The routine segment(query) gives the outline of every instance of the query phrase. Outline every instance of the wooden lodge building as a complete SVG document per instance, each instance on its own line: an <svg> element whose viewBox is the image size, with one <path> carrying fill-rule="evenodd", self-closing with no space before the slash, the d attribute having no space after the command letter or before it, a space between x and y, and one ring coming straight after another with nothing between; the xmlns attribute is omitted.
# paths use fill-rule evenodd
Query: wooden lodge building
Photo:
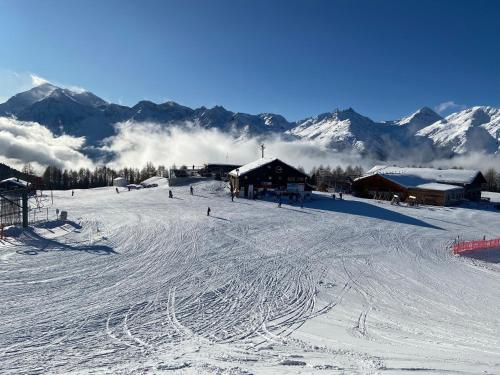
<svg viewBox="0 0 500 375"><path fill-rule="evenodd" d="M238 169L242 165L232 164L221 164L209 163L204 165L204 166L199 172L201 176L206 177L213 177L217 180L223 180L227 181L229 172L233 170Z"/></svg>
<svg viewBox="0 0 500 375"><path fill-rule="evenodd" d="M277 193L287 195L297 194L303 195L312 190L306 183L307 174L291 166L276 158L262 158L233 170L229 174L229 180L233 191L239 192L239 196L251 198L258 194Z"/></svg>
<svg viewBox="0 0 500 375"><path fill-rule="evenodd" d="M427 168L406 168L382 166L375 166L365 175L354 180L352 187L354 195L370 198L391 200L396 194L402 202L413 200L417 203L435 205L452 205L465 199L476 201L480 200L482 187L486 180L480 171L454 169L442 170Z"/></svg>

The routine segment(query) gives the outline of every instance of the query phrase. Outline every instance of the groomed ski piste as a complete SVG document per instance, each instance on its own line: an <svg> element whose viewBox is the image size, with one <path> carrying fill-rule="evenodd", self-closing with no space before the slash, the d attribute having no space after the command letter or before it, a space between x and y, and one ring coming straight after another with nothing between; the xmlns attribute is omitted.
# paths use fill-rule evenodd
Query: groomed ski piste
<svg viewBox="0 0 500 375"><path fill-rule="evenodd" d="M193 197L186 186L172 188L174 199L168 199L168 186L116 193L114 188L54 192L54 207L68 211L68 222L53 221L16 234L0 243L0 374L334 374L500 374L500 257L490 253L488 260L451 254L449 246L458 234L463 240L500 237L500 212L476 207L408 207L347 196L341 201L318 193L302 207L285 203L280 209L275 202L241 199L232 202L222 184L214 181L195 184ZM205 214L209 205L212 211L210 218Z"/></svg>

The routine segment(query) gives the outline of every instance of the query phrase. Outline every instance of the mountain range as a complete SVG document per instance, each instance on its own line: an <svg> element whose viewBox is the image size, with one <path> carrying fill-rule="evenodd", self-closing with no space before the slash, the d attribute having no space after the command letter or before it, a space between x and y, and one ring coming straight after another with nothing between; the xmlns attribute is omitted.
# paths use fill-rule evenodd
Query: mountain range
<svg viewBox="0 0 500 375"><path fill-rule="evenodd" d="M216 128L237 138L246 137L265 137L271 135L280 135L286 140L302 140L316 143L320 146L341 151L355 152L382 160L390 158L395 159L409 155L418 156L420 160L453 156L477 151L492 154L499 154L500 122L500 109L486 106L471 107L443 118L427 106L402 119L393 121L377 122L356 112L352 108L325 113L295 122L289 122L280 114L264 113L254 115L230 111L221 106L210 108L202 107L193 109L171 101L159 104L148 101L141 101L132 107L110 103L87 91L74 91L46 83L12 97L0 106L0 116L14 117L19 120L37 122L47 127L56 135L66 134L78 137L85 137L88 149L97 149L106 138L116 135L115 123L127 121L142 122L148 121L170 126L174 124L193 123L204 128Z"/></svg>

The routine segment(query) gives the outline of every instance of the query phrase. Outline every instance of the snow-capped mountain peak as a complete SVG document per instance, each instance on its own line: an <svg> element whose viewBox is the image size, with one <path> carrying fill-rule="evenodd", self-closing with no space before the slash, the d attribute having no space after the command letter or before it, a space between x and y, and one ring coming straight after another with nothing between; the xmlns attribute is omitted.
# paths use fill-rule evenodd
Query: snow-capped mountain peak
<svg viewBox="0 0 500 375"><path fill-rule="evenodd" d="M66 98L82 105L96 107L107 105L108 103L94 94L88 91L73 91L69 89L56 87L47 97L57 99Z"/></svg>
<svg viewBox="0 0 500 375"><path fill-rule="evenodd" d="M409 127L413 133L442 119L442 117L434 111L428 107L423 107L409 116L408 116L394 122L395 125Z"/></svg>
<svg viewBox="0 0 500 375"><path fill-rule="evenodd" d="M497 136L500 132L500 109L482 106L476 106L450 115L443 119L431 125L424 128L417 132L417 136L426 137L431 139L437 147L450 149L452 152L461 154L472 151L487 152L496 152L498 148Z"/></svg>
<svg viewBox="0 0 500 375"><path fill-rule="evenodd" d="M297 122L296 126L289 131L287 133L303 139L313 140L324 146L339 150L350 149L360 152L374 152L378 154L381 150L380 137L385 128L383 124L378 124L367 117L361 115L351 108L344 110L337 110L325 113Z"/></svg>
<svg viewBox="0 0 500 375"><path fill-rule="evenodd" d="M4 103L0 104L0 115L3 111L4 114L15 114L20 111L46 98L59 88L49 83L44 83L27 91L19 93L12 97Z"/></svg>

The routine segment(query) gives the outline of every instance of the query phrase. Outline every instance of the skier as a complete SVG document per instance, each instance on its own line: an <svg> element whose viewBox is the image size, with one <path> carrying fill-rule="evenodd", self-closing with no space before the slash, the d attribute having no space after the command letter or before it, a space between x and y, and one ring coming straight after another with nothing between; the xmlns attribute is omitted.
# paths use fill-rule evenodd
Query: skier
<svg viewBox="0 0 500 375"><path fill-rule="evenodd" d="M190 187L190 195L193 195L194 194L194 190L191 184Z"/></svg>
<svg viewBox="0 0 500 375"><path fill-rule="evenodd" d="M343 193L341 192L339 193L340 199L341 201L343 198Z"/></svg>
<svg viewBox="0 0 500 375"><path fill-rule="evenodd" d="M74 190L72 190L72 196L74 196Z"/></svg>
<svg viewBox="0 0 500 375"><path fill-rule="evenodd" d="M209 208L211 207L208 207L207 212L207 216L210 216L211 209Z"/></svg>
<svg viewBox="0 0 500 375"><path fill-rule="evenodd" d="M119 191L117 186L115 189L117 194L119 194Z"/></svg>
<svg viewBox="0 0 500 375"><path fill-rule="evenodd" d="M334 192L332 195L332 199L335 200L336 199L336 195Z"/></svg>
<svg viewBox="0 0 500 375"><path fill-rule="evenodd" d="M173 194L171 190L169 190L169 198L173 198Z"/></svg>

